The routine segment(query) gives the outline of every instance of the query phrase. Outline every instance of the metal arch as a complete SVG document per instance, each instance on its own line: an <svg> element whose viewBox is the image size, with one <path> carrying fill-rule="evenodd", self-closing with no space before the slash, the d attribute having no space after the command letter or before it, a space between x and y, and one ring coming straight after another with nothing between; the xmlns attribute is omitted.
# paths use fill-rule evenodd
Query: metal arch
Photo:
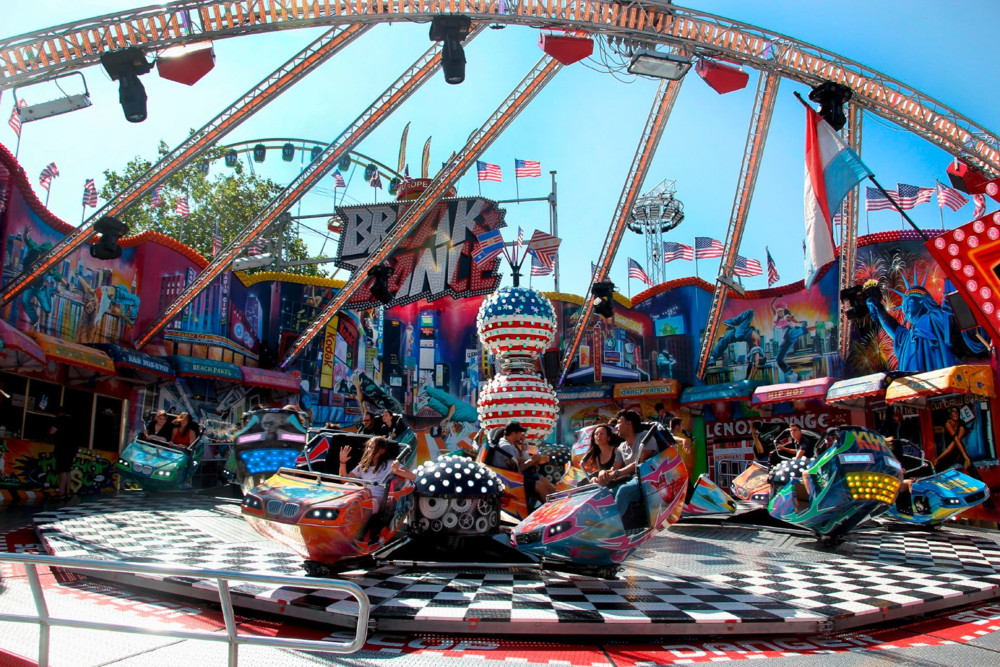
<svg viewBox="0 0 1000 667"><path fill-rule="evenodd" d="M391 232L354 272L351 277L319 314L293 343L281 364L281 368L286 368L325 327L337 312L344 307L355 291L369 279L368 272L371 268L382 263L445 195L447 191L472 164L510 124L562 67L561 63L545 55L499 106L480 129L471 135L466 145L438 174L419 197L401 216Z"/></svg>
<svg viewBox="0 0 1000 667"><path fill-rule="evenodd" d="M224 151L228 149L234 150L238 153L250 153L257 144L267 144L271 143L278 144L292 143L296 150L302 150L305 145L322 148L328 145L322 141L298 138L284 137L270 137L236 142L219 146L219 149ZM350 154L366 162L374 164L379 168L382 175L402 178L403 175L391 167L374 158L353 149ZM282 146L266 146L267 150L280 150ZM224 159L226 155L222 155L219 159Z"/></svg>
<svg viewBox="0 0 1000 667"><path fill-rule="evenodd" d="M694 55L723 57L812 86L827 79L851 87L858 105L921 136L955 156L994 176L1000 175L1000 137L925 94L879 72L815 46L755 26L652 0L624 4L592 0L521 0L504 14L493 0L356 0L349 2L322 0L184 0L159 6L102 16L0 40L0 89L22 85L97 63L101 52L130 45L156 50L173 45L286 29L345 24L405 21L427 22L438 13L460 13L489 24L523 25L537 28L560 27L685 48Z"/></svg>
<svg viewBox="0 0 1000 667"><path fill-rule="evenodd" d="M730 289L721 279L731 279L745 228L778 90L781 78L773 73L765 71L759 78L751 121L722 257L719 276L703 337L696 375L703 380L712 347L721 322L722 311Z"/></svg>
<svg viewBox="0 0 1000 667"><path fill-rule="evenodd" d="M171 321L203 290L224 271L228 269L249 242L262 233L289 206L304 195L314 184L334 167L340 159L356 146L439 70L441 62L442 43L434 43L367 109L314 160L246 226L234 240L213 259L155 320L135 338L134 343L137 349L142 348ZM475 38L484 28L479 23L466 39L466 43Z"/></svg>
<svg viewBox="0 0 1000 667"><path fill-rule="evenodd" d="M564 352L559 387L563 383L584 336L588 330L594 307L593 299L589 297L593 289L594 283L606 280L631 216L631 212L636 200L652 159L671 113L683 80L671 81L663 80L660 84L627 177L605 241L581 311L571 344ZM600 359L595 357L594 364L600 363Z"/></svg>
<svg viewBox="0 0 1000 667"><path fill-rule="evenodd" d="M840 290L853 286L857 251L857 236L860 207L860 186L849 191L842 210L842 229L839 264L840 270ZM851 102L848 107L848 121L843 133L847 143L860 157L862 146L863 111ZM849 352L852 322L846 317L847 304L840 302L838 329L840 357L846 361Z"/></svg>
<svg viewBox="0 0 1000 667"><path fill-rule="evenodd" d="M88 241L94 234L94 223L105 216L116 216L138 201L142 196L171 175L188 164L220 138L233 129L369 29L363 25L355 25L339 30L330 30L313 42L197 131L126 187L44 256L13 279L0 294L0 307L7 305L29 285Z"/></svg>

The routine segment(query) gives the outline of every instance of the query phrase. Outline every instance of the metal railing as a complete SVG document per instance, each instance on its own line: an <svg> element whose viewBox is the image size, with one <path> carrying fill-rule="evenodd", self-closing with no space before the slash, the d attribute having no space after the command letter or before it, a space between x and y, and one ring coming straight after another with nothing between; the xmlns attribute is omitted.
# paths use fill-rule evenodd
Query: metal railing
<svg viewBox="0 0 1000 667"><path fill-rule="evenodd" d="M228 662L230 667L238 665L238 645L256 645L295 650L306 650L335 653L352 653L361 649L366 643L371 605L368 596L358 585L344 581L274 575L247 574L223 570L200 569L120 562L112 562L29 554L0 554L0 563L19 563L24 565L38 616L0 613L0 621L34 623L40 626L38 660L39 667L48 667L50 628L54 626L144 634L176 638L225 642L229 645ZM220 632L179 630L50 617L37 570L38 565L78 570L125 573L158 577L177 576L202 578L215 581L218 587L220 604L225 623L225 635ZM229 585L229 580L346 592L358 600L357 626L353 640L347 643L321 640L289 639L238 634Z"/></svg>

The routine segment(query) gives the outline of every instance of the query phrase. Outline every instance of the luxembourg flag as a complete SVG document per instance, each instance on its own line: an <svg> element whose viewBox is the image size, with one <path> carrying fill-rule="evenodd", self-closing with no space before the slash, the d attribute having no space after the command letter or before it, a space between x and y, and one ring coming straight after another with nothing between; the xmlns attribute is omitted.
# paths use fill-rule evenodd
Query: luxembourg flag
<svg viewBox="0 0 1000 667"><path fill-rule="evenodd" d="M804 209L806 250L805 263L805 287L809 289L820 269L836 257L832 231L832 216L838 211L847 194L872 172L863 164L857 154L846 145L833 129L816 111L807 106Z"/></svg>

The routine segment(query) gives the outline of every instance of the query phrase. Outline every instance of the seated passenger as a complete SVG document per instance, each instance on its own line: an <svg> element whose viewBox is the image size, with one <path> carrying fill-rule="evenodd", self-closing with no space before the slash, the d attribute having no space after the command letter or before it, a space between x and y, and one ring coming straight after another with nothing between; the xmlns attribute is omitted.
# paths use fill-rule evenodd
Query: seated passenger
<svg viewBox="0 0 1000 667"><path fill-rule="evenodd" d="M174 429L170 441L171 444L182 447L188 448L194 443L198 436L199 430L197 423L192 420L188 412L182 412L173 423Z"/></svg>
<svg viewBox="0 0 1000 667"><path fill-rule="evenodd" d="M381 423L377 419L374 413L369 411L365 411L362 417L362 424L358 431L359 434L374 436L383 434L385 429Z"/></svg>
<svg viewBox="0 0 1000 667"><path fill-rule="evenodd" d="M159 410L149 421L141 435L145 440L168 442L170 441L174 430L174 426L165 410Z"/></svg>
<svg viewBox="0 0 1000 667"><path fill-rule="evenodd" d="M612 483L626 479L632 475L639 464L657 454L659 448L654 434L646 430L642 430L642 423L640 415L633 410L620 410L617 416L617 436L623 441L616 450L615 461L611 471L601 471L598 475L598 483L605 484Z"/></svg>
<svg viewBox="0 0 1000 667"><path fill-rule="evenodd" d="M383 434L390 439L396 441L409 429L409 426L401 414L393 414L390 410L386 409L382 412L382 423L384 426L384 430Z"/></svg>
<svg viewBox="0 0 1000 667"><path fill-rule="evenodd" d="M532 509L530 499L535 497L543 504L550 493L555 492L555 487L547 478L539 476L537 470L538 465L547 462L547 457L542 457L538 454L529 454L525 438L526 429L519 423L515 421L507 425L504 430L504 438L500 440L495 450L495 460L503 460L503 467L514 472L522 473L524 480L524 487L529 499L529 510Z"/></svg>
<svg viewBox="0 0 1000 667"><path fill-rule="evenodd" d="M396 460L390 460L390 443L385 437L376 436L369 439L365 444L365 448L360 462L354 469L348 472L346 468L352 451L350 446L341 447L339 455L339 467L340 475L344 477L352 477L373 486L380 485L386 481L390 473L408 480L415 480L415 473L405 468ZM381 510L385 494L372 492L375 503L373 514L378 514Z"/></svg>
<svg viewBox="0 0 1000 667"><path fill-rule="evenodd" d="M599 473L612 470L616 457L618 439L609 424L603 424L594 428L591 434L589 449L581 461L581 468L588 475L587 483L598 482Z"/></svg>
<svg viewBox="0 0 1000 667"><path fill-rule="evenodd" d="M776 444L775 450L771 455L771 465L773 466L785 458L812 458L815 454L815 443L813 439L804 435L800 426L796 424L791 424L788 428L789 439Z"/></svg>

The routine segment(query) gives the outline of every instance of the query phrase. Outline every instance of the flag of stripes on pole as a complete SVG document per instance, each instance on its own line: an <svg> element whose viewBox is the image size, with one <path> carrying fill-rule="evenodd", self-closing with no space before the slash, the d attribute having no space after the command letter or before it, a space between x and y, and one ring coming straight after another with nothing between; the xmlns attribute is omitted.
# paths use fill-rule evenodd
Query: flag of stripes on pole
<svg viewBox="0 0 1000 667"><path fill-rule="evenodd" d="M704 259L721 258L723 254L724 248L722 243L714 238L706 237L695 237L695 259Z"/></svg>
<svg viewBox="0 0 1000 667"><path fill-rule="evenodd" d="M332 175L335 182L335 188L346 188L347 186L345 180L342 175L339 169L335 169Z"/></svg>
<svg viewBox="0 0 1000 667"><path fill-rule="evenodd" d="M969 199L964 196L961 192L956 189L944 185L937 181L937 198L940 209L947 206L953 211L957 211L969 202Z"/></svg>
<svg viewBox="0 0 1000 667"><path fill-rule="evenodd" d="M677 260L684 260L691 261L694 257L694 251L692 247L681 243L665 241L663 244L663 254L665 263Z"/></svg>
<svg viewBox="0 0 1000 667"><path fill-rule="evenodd" d="M540 177L541 175L540 162L538 161L515 159L515 178L523 178Z"/></svg>
<svg viewBox="0 0 1000 667"><path fill-rule="evenodd" d="M638 262L631 258L628 258L628 277L637 279L650 287L654 284Z"/></svg>
<svg viewBox="0 0 1000 667"><path fill-rule="evenodd" d="M898 183L898 203L903 210L909 210L913 208L918 204L930 202L932 197L935 192L935 188L920 187Z"/></svg>
<svg viewBox="0 0 1000 667"><path fill-rule="evenodd" d="M178 197L175 209L175 213L183 217L187 217L190 213L188 198L186 197Z"/></svg>
<svg viewBox="0 0 1000 667"><path fill-rule="evenodd" d="M737 255L734 267L733 273L738 276L743 277L749 277L758 276L763 274L762 266L758 260L750 259Z"/></svg>
<svg viewBox="0 0 1000 667"><path fill-rule="evenodd" d="M502 172L500 166L482 161L477 161L477 177L479 181L487 181L502 182Z"/></svg>
<svg viewBox="0 0 1000 667"><path fill-rule="evenodd" d="M546 264L542 262L538 254L529 247L529 252L531 256L531 268L530 275L535 276L540 276L552 274L554 268L554 264Z"/></svg>
<svg viewBox="0 0 1000 667"><path fill-rule="evenodd" d="M23 107L27 105L26 100L20 100L18 106L15 106L12 110L11 116L8 123L19 139L21 132L22 122L18 111L19 107Z"/></svg>
<svg viewBox="0 0 1000 667"><path fill-rule="evenodd" d="M477 241L472 250L473 261L478 264L491 260L503 253L504 243L502 236L499 230L491 230L477 236Z"/></svg>
<svg viewBox="0 0 1000 667"><path fill-rule="evenodd" d="M865 205L867 211L888 210L895 210L890 200L877 188L866 187ZM898 192L888 189L887 193L894 199L898 200Z"/></svg>
<svg viewBox="0 0 1000 667"><path fill-rule="evenodd" d="M370 186L376 189L382 189L383 185L379 171L376 169L369 183Z"/></svg>
<svg viewBox="0 0 1000 667"><path fill-rule="evenodd" d="M780 278L772 257L769 252L769 249L766 247L767 277L768 287L770 287L774 284L777 283Z"/></svg>
<svg viewBox="0 0 1000 667"><path fill-rule="evenodd" d="M223 240L221 236L218 232L214 232L212 240L212 254L213 258L217 256L222 249Z"/></svg>
<svg viewBox="0 0 1000 667"><path fill-rule="evenodd" d="M60 175L57 167L55 163L51 162L43 169L40 175L40 186L48 191L51 185L52 179Z"/></svg>
<svg viewBox="0 0 1000 667"><path fill-rule="evenodd" d="M986 212L985 195L981 194L976 194L972 196L975 203L975 209L973 213L973 218L978 218L983 216Z"/></svg>
<svg viewBox="0 0 1000 667"><path fill-rule="evenodd" d="M96 207L98 203L98 195L95 184L94 179L86 179L84 187L84 191L82 201L82 205L85 207Z"/></svg>
<svg viewBox="0 0 1000 667"><path fill-rule="evenodd" d="M152 197L150 202L150 206L155 207L159 207L163 205L162 192L164 188L164 184L160 184L154 188Z"/></svg>
<svg viewBox="0 0 1000 667"><path fill-rule="evenodd" d="M528 252L532 254L532 275L545 275L553 270L561 239L552 235L546 233L536 229L528 243ZM540 266L549 270L544 274L540 274L534 273L536 262Z"/></svg>

